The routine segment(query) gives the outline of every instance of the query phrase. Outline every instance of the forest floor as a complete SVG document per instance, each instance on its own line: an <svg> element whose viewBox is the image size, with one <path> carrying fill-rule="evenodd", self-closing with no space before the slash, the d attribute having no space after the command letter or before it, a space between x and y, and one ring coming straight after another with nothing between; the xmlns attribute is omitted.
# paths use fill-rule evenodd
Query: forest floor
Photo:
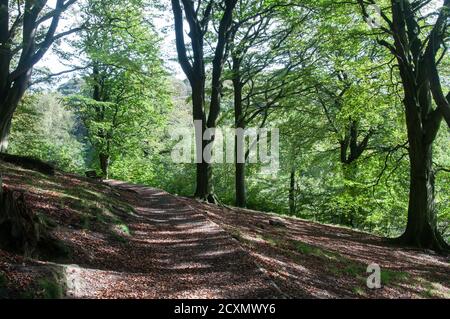
<svg viewBox="0 0 450 319"><path fill-rule="evenodd" d="M26 257L0 249L0 298L450 298L450 258L423 251L389 246L382 238L361 232L253 211L200 203L192 199L173 196L161 190L114 181L103 183L60 172L53 177L0 162L4 186L25 193L26 204L52 226L52 236L64 246L65 256L48 258L41 256ZM376 262L381 268L382 288L373 290L366 288L367 266Z"/></svg>

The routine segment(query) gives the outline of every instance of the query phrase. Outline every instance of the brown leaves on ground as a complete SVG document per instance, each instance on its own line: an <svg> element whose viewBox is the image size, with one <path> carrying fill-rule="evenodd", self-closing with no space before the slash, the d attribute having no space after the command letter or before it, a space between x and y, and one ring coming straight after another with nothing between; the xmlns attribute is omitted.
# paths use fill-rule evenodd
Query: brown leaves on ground
<svg viewBox="0 0 450 319"><path fill-rule="evenodd" d="M0 297L58 297L60 288L51 281L55 266L65 279L63 287L68 298L340 298L394 298L449 297L450 268L448 259L423 252L389 247L382 238L336 227L322 225L291 218L283 218L263 213L204 204L191 199L176 197L159 190L111 181L108 185L72 175L58 172L51 177L0 162L4 182L8 187L24 192L29 205L53 227L52 234L65 245L69 254L54 264L43 258L26 259L0 249ZM369 263L378 263L382 268L383 289L369 290L366 286L366 268Z"/></svg>
<svg viewBox="0 0 450 319"><path fill-rule="evenodd" d="M268 273L285 294L292 298L450 298L450 269L449 258L422 251L390 246L385 239L368 234L344 228L325 225L288 217L284 218L274 215L243 209L220 207L186 199L179 199L192 206L197 211L201 211L213 221L228 231L246 250ZM373 263L380 264L382 288L373 290L367 288L367 266Z"/></svg>

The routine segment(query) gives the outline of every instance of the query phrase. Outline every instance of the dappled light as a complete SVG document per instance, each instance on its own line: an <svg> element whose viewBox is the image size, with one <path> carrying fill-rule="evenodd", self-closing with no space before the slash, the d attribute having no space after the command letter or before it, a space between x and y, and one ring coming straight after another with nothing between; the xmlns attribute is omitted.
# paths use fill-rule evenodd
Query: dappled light
<svg viewBox="0 0 450 319"><path fill-rule="evenodd" d="M171 309L175 317L239 314L279 316L286 309L277 307L286 299L450 299L450 0L74 0L0 0L0 299L176 299L180 304ZM200 299L248 299L276 301L208 306L193 305Z"/></svg>

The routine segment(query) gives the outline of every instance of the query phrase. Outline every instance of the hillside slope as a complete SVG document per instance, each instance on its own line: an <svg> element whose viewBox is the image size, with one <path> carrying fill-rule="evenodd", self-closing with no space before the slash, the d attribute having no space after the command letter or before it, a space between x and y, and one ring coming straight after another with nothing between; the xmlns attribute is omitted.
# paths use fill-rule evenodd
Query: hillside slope
<svg viewBox="0 0 450 319"><path fill-rule="evenodd" d="M186 198L176 197L159 190L113 181L102 183L60 172L51 176L0 162L4 185L8 188L23 192L26 203L49 226L52 237L63 248L58 256L48 256L37 253L26 258L17 253L0 249L0 298L252 298L415 298L450 298L450 267L448 258L425 252L389 247L381 238L341 228L322 225L291 218L285 218L263 213L205 204ZM366 268L369 263L378 263L382 269L382 288L377 290L366 289Z"/></svg>

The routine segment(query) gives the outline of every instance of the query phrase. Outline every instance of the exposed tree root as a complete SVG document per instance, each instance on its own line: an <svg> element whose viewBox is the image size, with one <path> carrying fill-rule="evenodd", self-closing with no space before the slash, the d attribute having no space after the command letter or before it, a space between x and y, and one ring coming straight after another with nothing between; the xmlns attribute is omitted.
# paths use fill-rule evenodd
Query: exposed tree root
<svg viewBox="0 0 450 319"><path fill-rule="evenodd" d="M397 238L389 239L390 243L396 246L410 247L413 248L431 250L441 255L450 255L450 245L447 244L440 234L431 237L426 240L422 240L418 237L413 237L406 233Z"/></svg>
<svg viewBox="0 0 450 319"><path fill-rule="evenodd" d="M17 252L29 257L42 254L48 256L60 256L65 249L49 233L49 226L36 214L28 206L26 202L24 193L11 190L6 187L2 187L0 193L0 247L8 250Z"/></svg>

